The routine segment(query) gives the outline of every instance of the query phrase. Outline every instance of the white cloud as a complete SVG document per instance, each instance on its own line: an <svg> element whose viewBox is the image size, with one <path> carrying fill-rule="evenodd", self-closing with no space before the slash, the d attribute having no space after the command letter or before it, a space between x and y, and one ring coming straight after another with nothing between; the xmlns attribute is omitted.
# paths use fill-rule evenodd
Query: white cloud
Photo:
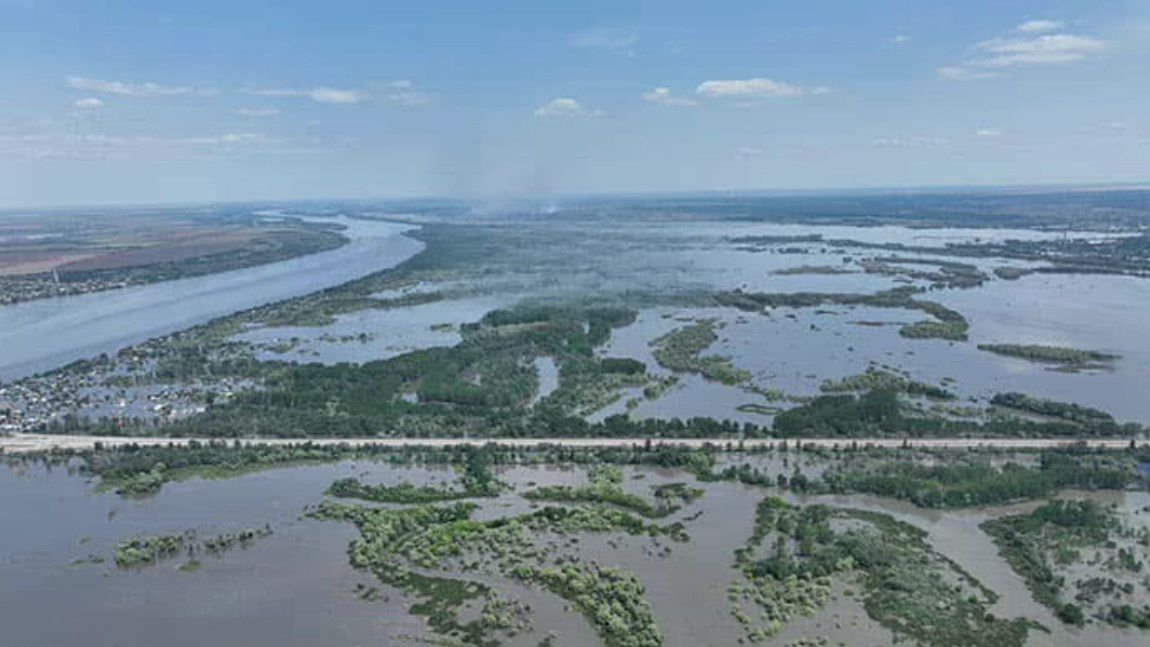
<svg viewBox="0 0 1150 647"><path fill-rule="evenodd" d="M738 149L736 156L740 159L747 160L759 157L765 154L765 150L761 148L748 146L745 146Z"/></svg>
<svg viewBox="0 0 1150 647"><path fill-rule="evenodd" d="M75 101L73 105L78 109L97 109L103 107L104 103L101 99L93 97L87 97Z"/></svg>
<svg viewBox="0 0 1150 647"><path fill-rule="evenodd" d="M937 148L946 146L950 143L948 139L939 137L920 135L907 137L901 136L880 137L871 141L871 146L881 148L903 148L916 147Z"/></svg>
<svg viewBox="0 0 1150 647"><path fill-rule="evenodd" d="M247 90L246 93L258 96L281 97L298 97L309 98L319 103L340 104L354 104L364 100L365 96L357 90L339 89L323 86L310 89L287 89L279 88Z"/></svg>
<svg viewBox="0 0 1150 647"><path fill-rule="evenodd" d="M700 83L696 90L698 95L710 98L753 98L773 96L798 96L808 92L805 88L787 83L764 78L752 78L740 80L710 80Z"/></svg>
<svg viewBox="0 0 1150 647"><path fill-rule="evenodd" d="M576 34L571 38L571 45L586 49L595 49L631 52L639 41L639 37L633 30L618 28L609 28L602 27L585 30Z"/></svg>
<svg viewBox="0 0 1150 647"><path fill-rule="evenodd" d="M261 133L230 133L222 135L205 137L198 137L168 140L173 143L183 145L230 145L248 143L262 143L270 141L268 137Z"/></svg>
<svg viewBox="0 0 1150 647"><path fill-rule="evenodd" d="M535 109L533 113L536 118L546 119L555 118L591 118L602 116L602 111L589 109L574 99L565 97L560 97L551 100L546 104Z"/></svg>
<svg viewBox="0 0 1150 647"><path fill-rule="evenodd" d="M281 111L277 108L270 108L265 107L261 108L238 108L233 111L233 114L244 117L253 118L259 118L270 117L279 115Z"/></svg>
<svg viewBox="0 0 1150 647"><path fill-rule="evenodd" d="M903 34L898 34L894 36L889 38L888 41L889 43L897 45L901 45L906 43L910 41L910 36Z"/></svg>
<svg viewBox="0 0 1150 647"><path fill-rule="evenodd" d="M1000 76L998 72L982 69L974 69L962 66L945 66L937 69L937 73L944 78L961 81L994 78Z"/></svg>
<svg viewBox="0 0 1150 647"><path fill-rule="evenodd" d="M316 101L322 103L347 104L358 103L363 99L362 95L358 91L352 90L338 89L326 87L317 87L307 92L307 96Z"/></svg>
<svg viewBox="0 0 1150 647"><path fill-rule="evenodd" d="M810 95L825 95L831 93L831 89L826 86L817 86L810 89Z"/></svg>
<svg viewBox="0 0 1150 647"><path fill-rule="evenodd" d="M1020 33L1028 33L1028 34L1049 32L1062 28L1063 24L1057 21L1039 19L1037 20L1029 20L1022 23L1015 27L1014 31Z"/></svg>
<svg viewBox="0 0 1150 647"><path fill-rule="evenodd" d="M1001 137L1005 134L1000 130L992 128L981 128L976 130L976 136L982 138L997 138Z"/></svg>
<svg viewBox="0 0 1150 647"><path fill-rule="evenodd" d="M430 99L430 95L418 89L412 81L408 80L401 80L383 84L386 100L410 107L422 106L428 103Z"/></svg>
<svg viewBox="0 0 1150 647"><path fill-rule="evenodd" d="M310 89L290 88L260 88L243 90L246 94L271 97L292 97L307 98L320 103L335 104L355 104L375 98L411 107L424 105L430 101L430 95L417 88L411 80L398 80L384 83L369 83L365 89L343 89L326 86L319 86Z"/></svg>
<svg viewBox="0 0 1150 647"><path fill-rule="evenodd" d="M1091 123L1080 130L1087 133L1119 133L1127 130L1127 125L1125 122L1116 120L1106 121Z"/></svg>
<svg viewBox="0 0 1150 647"><path fill-rule="evenodd" d="M677 97L672 94L669 88L665 87L657 87L650 91L643 93L642 98L647 101L663 105L682 106L695 106L697 102L693 99L685 97Z"/></svg>
<svg viewBox="0 0 1150 647"><path fill-rule="evenodd" d="M1078 61L1103 53L1109 46L1108 42L1089 36L1064 33L1047 33L1060 28L1061 24L1051 21L1027 21L1016 27L1008 36L991 39L975 44L973 49L979 53L980 57L956 65L940 67L937 71L941 77L956 80L970 80L992 78L1000 75L999 70L1022 66L1064 64Z"/></svg>
<svg viewBox="0 0 1150 647"><path fill-rule="evenodd" d="M188 95L213 96L219 92L212 89L199 89L183 86L167 86L152 82L132 83L91 79L82 77L72 76L66 78L66 84L71 88L85 91L136 97L154 97Z"/></svg>
<svg viewBox="0 0 1150 647"><path fill-rule="evenodd" d="M102 133L85 133L41 132L12 136L0 135L0 156L28 158L93 160L111 157L124 158L192 158L223 153L228 154L269 151L268 146L280 141L259 133L228 133L217 135L174 137L147 135L114 135Z"/></svg>
<svg viewBox="0 0 1150 647"><path fill-rule="evenodd" d="M1018 65L1051 64L1073 62L1104 51L1108 43L1091 37L1067 34L1045 34L1032 38L994 39L980 43L975 48L988 52L994 56L976 61L972 64L984 67L1008 67Z"/></svg>

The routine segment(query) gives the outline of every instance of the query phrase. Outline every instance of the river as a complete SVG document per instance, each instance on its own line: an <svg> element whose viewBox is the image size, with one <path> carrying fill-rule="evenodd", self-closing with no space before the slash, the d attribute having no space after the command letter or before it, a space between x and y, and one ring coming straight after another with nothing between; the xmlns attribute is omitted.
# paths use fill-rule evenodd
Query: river
<svg viewBox="0 0 1150 647"><path fill-rule="evenodd" d="M399 264L422 250L424 244L402 234L416 227L399 223L337 218L350 242L338 249L244 269L101 292L26 302L0 308L0 330L4 339L0 349L0 380L12 380L59 367L73 361L111 352L154 337L184 329L236 311L317 291Z"/></svg>

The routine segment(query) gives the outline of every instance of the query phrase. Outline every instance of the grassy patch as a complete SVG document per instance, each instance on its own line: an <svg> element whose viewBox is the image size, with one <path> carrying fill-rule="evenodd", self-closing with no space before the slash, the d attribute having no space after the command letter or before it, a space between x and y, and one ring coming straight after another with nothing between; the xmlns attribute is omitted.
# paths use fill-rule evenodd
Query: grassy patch
<svg viewBox="0 0 1150 647"><path fill-rule="evenodd" d="M714 356L702 356L701 353L719 339L716 332L717 322L710 320L706 320L667 333L652 342L654 356L660 365L673 371L699 373L706 379L734 386L750 380L750 373L734 366L729 358Z"/></svg>

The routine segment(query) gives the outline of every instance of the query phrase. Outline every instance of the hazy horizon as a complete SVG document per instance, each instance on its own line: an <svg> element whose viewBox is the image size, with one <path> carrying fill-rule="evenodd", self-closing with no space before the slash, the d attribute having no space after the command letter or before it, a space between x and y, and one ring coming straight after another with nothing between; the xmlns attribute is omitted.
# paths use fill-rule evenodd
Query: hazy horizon
<svg viewBox="0 0 1150 647"><path fill-rule="evenodd" d="M512 196L506 195L437 196L432 195L325 196L291 198L267 197L227 200L194 200L157 202L139 201L92 203L87 202L0 206L0 214L11 214L35 210L54 211L93 209L158 209L213 205L246 204L257 206L281 203L312 203L335 202L365 203L408 202L504 203L509 204L552 201L557 202L587 200L670 199L700 196L713 197L759 197L763 198L861 196L962 195L1050 195L1068 193L1150 191L1150 181L1132 182L971 185L946 185L754 189L756 188L594 192Z"/></svg>

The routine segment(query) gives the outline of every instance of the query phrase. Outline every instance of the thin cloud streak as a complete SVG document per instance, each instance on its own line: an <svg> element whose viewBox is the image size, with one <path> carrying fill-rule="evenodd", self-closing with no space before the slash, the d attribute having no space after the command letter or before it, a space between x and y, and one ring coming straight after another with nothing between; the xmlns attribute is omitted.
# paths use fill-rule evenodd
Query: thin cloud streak
<svg viewBox="0 0 1150 647"><path fill-rule="evenodd" d="M355 90L340 89L322 86L309 89L274 88L244 90L245 94L269 97L287 97L308 98L318 103L333 104L354 104L363 101L365 97L363 93Z"/></svg>
<svg viewBox="0 0 1150 647"><path fill-rule="evenodd" d="M165 97L187 95L212 96L219 94L217 90L205 88L199 89L186 86L172 86L151 82L135 83L101 80L75 76L70 76L65 79L66 84L69 88L91 92L143 98L154 97Z"/></svg>
<svg viewBox="0 0 1150 647"><path fill-rule="evenodd" d="M698 95L709 98L742 98L799 96L804 94L808 91L800 86L764 78L751 78L749 79L723 80L710 80L700 83L695 90Z"/></svg>
<svg viewBox="0 0 1150 647"><path fill-rule="evenodd" d="M680 97L674 96L669 88L665 87L656 87L653 90L643 93L642 98L646 101L662 105L675 106L692 106L697 105L697 101L688 97Z"/></svg>
<svg viewBox="0 0 1150 647"><path fill-rule="evenodd" d="M1046 20L1026 21L1014 28L1008 35L978 42L972 48L982 56L954 65L939 67L936 71L941 78L962 81L1001 77L1003 71L1010 68L1029 66L1067 64L1103 54L1111 46L1108 42L1091 36L1065 33L1048 33L1060 28L1062 23Z"/></svg>
<svg viewBox="0 0 1150 647"><path fill-rule="evenodd" d="M603 111L590 109L583 105L573 98L565 97L558 97L537 108L532 112L537 119L588 119L603 116Z"/></svg>

